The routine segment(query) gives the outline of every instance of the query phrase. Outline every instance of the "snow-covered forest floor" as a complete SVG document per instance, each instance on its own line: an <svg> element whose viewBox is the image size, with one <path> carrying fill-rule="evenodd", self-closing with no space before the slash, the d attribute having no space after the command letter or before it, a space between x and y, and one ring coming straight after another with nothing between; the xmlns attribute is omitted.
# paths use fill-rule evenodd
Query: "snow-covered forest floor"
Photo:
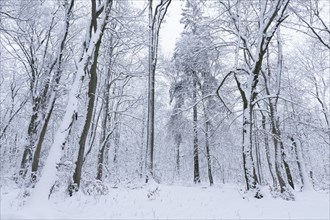
<svg viewBox="0 0 330 220"><path fill-rule="evenodd" d="M43 204L43 206L33 207L29 206L28 199L21 199L22 194L22 190L2 187L1 192L1 219L142 219L140 218L149 219L330 219L330 201L328 192L304 191L306 192L295 192L296 201L286 201L280 198L274 199L267 188L262 189L264 198L259 200L245 194L239 186L232 184L218 185L211 187L200 185L195 186L181 185L182 186L149 184L150 185L136 185L128 186L109 187L109 194L101 196L88 196L84 193L80 192L72 197L67 197L64 192L58 192L53 194L48 204Z"/></svg>

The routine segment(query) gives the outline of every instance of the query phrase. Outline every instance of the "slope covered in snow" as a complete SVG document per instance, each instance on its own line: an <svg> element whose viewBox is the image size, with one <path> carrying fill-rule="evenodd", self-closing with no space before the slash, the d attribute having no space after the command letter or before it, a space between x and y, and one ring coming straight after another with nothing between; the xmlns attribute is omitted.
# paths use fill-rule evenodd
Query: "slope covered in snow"
<svg viewBox="0 0 330 220"><path fill-rule="evenodd" d="M25 199L20 199L16 196L23 194L17 190L1 189L1 219L139 219L143 218L152 219L330 219L329 206L329 193L312 191L300 192L295 192L296 201L286 201L280 198L275 199L264 189L264 198L260 200L246 196L237 185L221 185L212 187L196 186L173 186L152 184L129 187L109 188L109 195L97 196L88 196L81 192L72 197L66 197L64 193L55 193L48 203L38 207L30 207L27 209L23 204ZM25 198L27 205L29 200Z"/></svg>

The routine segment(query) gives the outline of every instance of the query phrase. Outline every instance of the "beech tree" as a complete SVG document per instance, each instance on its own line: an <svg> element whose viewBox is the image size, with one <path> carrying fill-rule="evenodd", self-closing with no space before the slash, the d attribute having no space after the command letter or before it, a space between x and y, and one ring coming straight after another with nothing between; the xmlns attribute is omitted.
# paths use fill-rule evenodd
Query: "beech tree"
<svg viewBox="0 0 330 220"><path fill-rule="evenodd" d="M34 1L28 8L29 13L33 10L44 9L45 13L40 13L40 17L35 17L32 19L24 19L23 17L30 16L23 14L22 19L18 19L16 24L22 32L20 35L14 36L11 30L7 30L5 35L8 42L13 42L12 49L24 66L26 72L29 77L29 86L31 93L31 100L32 112L28 128L26 145L25 145L19 172L20 177L24 178L30 168L32 172L32 181L35 180L39 164L40 155L45 135L54 106L56 97L56 91L60 82L65 45L67 38L71 12L73 7L73 1L65 1L63 7L59 5L54 5L55 11L51 12L49 7L45 7ZM58 22L55 17L61 8L66 18L63 22L63 34L57 40L53 40L55 35L54 31ZM48 13L54 13L49 23L45 25L41 21ZM52 44L59 45L53 52ZM20 50L13 47L17 45Z"/></svg>
<svg viewBox="0 0 330 220"><path fill-rule="evenodd" d="M92 120L93 115L95 98L97 83L97 64L100 48L102 38L108 19L112 4L112 0L105 0L101 3L97 4L96 0L91 0L91 20L87 40L84 45L93 45L91 48L92 49L91 53L87 59L92 59L91 64L85 63L90 67L86 70L84 65L84 72L90 76L88 87L88 103L83 130L80 136L79 142L79 146L78 157L76 163L75 171L73 175L73 183L69 188L69 192L71 195L74 191L78 191L80 185L82 170L86 141ZM103 15L99 24L97 20L100 15ZM85 48L84 52L89 52L89 48ZM97 39L92 39L95 35ZM75 111L74 114L78 114Z"/></svg>
<svg viewBox="0 0 330 220"><path fill-rule="evenodd" d="M154 179L154 174L153 170L154 162L154 130L155 106L154 102L155 98L155 77L158 55L159 34L161 26L169 6L172 0L161 0L153 12L153 0L148 0L149 23L149 45L148 43L149 52L148 75L149 73L148 86L148 112L147 135L147 152L148 158L146 164L147 164L146 183L149 179Z"/></svg>
<svg viewBox="0 0 330 220"><path fill-rule="evenodd" d="M226 9L232 22L233 31L237 37L235 60L234 68L225 77L223 81L230 75L233 75L243 102L243 124L242 128L243 142L243 151L242 155L243 159L244 173L247 190L256 190L256 197L261 199L262 195L258 191L258 187L259 181L257 177L255 165L252 154L252 143L253 138L252 134L253 114L254 104L255 106L258 93L257 88L262 70L264 56L272 39L281 23L287 18L286 11L289 1L283 0L272 2L260 2L259 7L256 9L252 3L240 2L239 0L236 6L236 11L233 11L231 5L225 3L221 3ZM256 15L258 20L256 24L250 23L246 19L250 16L247 14L243 14L242 11L247 12L251 8L258 10ZM245 62L242 66L239 62L240 48L243 48ZM283 172L281 166L277 166L277 175L282 179ZM280 149L275 149L277 161L281 160L281 156ZM287 189L284 183L280 187L283 194ZM243 73L246 77L244 85L240 76ZM248 32L249 30L255 30L254 34ZM253 25L249 28L243 28L244 26L248 26ZM223 82L219 85L222 86ZM254 37L254 39L249 38Z"/></svg>
<svg viewBox="0 0 330 220"><path fill-rule="evenodd" d="M278 28L277 33L278 54L277 61L276 75L275 84L274 88L275 94L271 94L270 84L270 80L271 74L275 72L273 71L268 62L268 74L262 72L266 94L267 97L268 95L269 118L271 126L271 131L273 139L275 150L275 164L276 178L280 185L281 193L283 193L283 189L287 187L287 182L294 190L294 185L289 165L286 160L283 139L281 132L277 106L278 105L281 88L281 79L283 72L283 54L282 49L283 51L282 39L280 33L280 28ZM286 174L287 181L284 179L285 175L280 173L283 166ZM267 60L269 63L269 52L267 55Z"/></svg>
<svg viewBox="0 0 330 220"><path fill-rule="evenodd" d="M43 170L42 178L37 182L32 200L36 202L41 202L49 196L48 190L52 188L56 179L56 168L61 158L61 150L65 145L73 123L77 120L78 108L78 100L81 88L81 84L83 83L86 73L91 73L91 81L89 84L89 97L92 99L89 103L89 111L94 111L92 106L94 101L92 92L94 91L96 80L96 60L94 58L98 55L98 51L101 41L102 35L110 12L112 1L105 1L96 8L96 2L92 1L91 19L87 31L87 35L80 61L77 65L77 70L74 82L70 91L69 98L64 117L57 131ZM72 185L69 186L69 193L71 194L79 189L81 175L81 171L85 140L85 137L81 139L80 151L78 154L78 159ZM88 132L91 114L92 113L87 113L86 120L87 125L85 124L83 132ZM96 22L97 17L101 16L100 22ZM88 62L90 60L94 60L90 66Z"/></svg>

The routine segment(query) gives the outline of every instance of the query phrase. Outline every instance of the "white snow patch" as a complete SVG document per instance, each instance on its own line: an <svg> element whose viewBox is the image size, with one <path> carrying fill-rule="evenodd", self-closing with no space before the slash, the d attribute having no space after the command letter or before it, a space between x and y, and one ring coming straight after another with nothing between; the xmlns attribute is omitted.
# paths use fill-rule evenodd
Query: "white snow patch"
<svg viewBox="0 0 330 220"><path fill-rule="evenodd" d="M260 200L252 198L243 199L243 192L239 190L237 186L233 185L224 185L212 187L205 187L201 185L192 187L182 186L173 186L152 184L148 185L137 186L133 188L109 188L109 195L101 196L87 196L82 193L78 193L72 197L67 197L59 194L54 195L49 202L29 209L23 208L22 201L17 200L18 190L1 190L1 219L139 219L143 218L152 219L264 219L330 219L329 208L329 193L311 191L303 192L296 192L296 201L286 201L279 198L275 199L266 193L265 197ZM148 196L151 192L155 192L152 196Z"/></svg>

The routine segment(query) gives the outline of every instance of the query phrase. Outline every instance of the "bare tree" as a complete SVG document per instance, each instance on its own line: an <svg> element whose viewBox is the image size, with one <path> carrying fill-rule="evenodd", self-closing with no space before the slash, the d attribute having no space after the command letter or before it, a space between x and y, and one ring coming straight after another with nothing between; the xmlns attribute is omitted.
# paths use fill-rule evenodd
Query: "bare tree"
<svg viewBox="0 0 330 220"><path fill-rule="evenodd" d="M169 6L172 0L161 0L159 4L155 7L155 12L153 12L153 0L149 0L149 46L149 57L148 70L149 74L148 83L148 111L147 134L147 154L148 156L146 162L147 166L146 181L147 183L150 179L154 179L154 137L155 105L155 75L157 63L158 56L158 52L159 34L161 26Z"/></svg>
<svg viewBox="0 0 330 220"><path fill-rule="evenodd" d="M287 16L285 12L289 3L289 0L278 0L270 3L266 1L261 2L257 9L254 7L252 2L244 2L238 1L236 7L237 11L236 13L232 12L231 6L228 4L222 3L226 9L233 23L234 29L234 33L236 33L237 37L235 65L234 69L227 74L219 87L221 87L229 75L233 74L239 92L243 102L243 129L242 133L243 137L243 150L242 154L243 160L244 174L247 190L253 190L257 189L258 182L255 165L252 154L252 146L253 134L252 130L253 126L253 110L258 93L257 88L265 55L270 42L275 34L277 29ZM255 39L251 41L248 36L248 31L254 29L246 29L242 24L247 25L250 23L246 20L241 20L244 18L241 7L250 7L257 10L258 22L254 28L256 31ZM240 48L243 48L245 62L246 64L240 68L239 63L239 54ZM243 82L240 75L245 75L247 80ZM256 195L257 199L263 196L257 191ZM244 8L244 12L246 12L248 8ZM251 47L256 47L253 51ZM251 45L250 42L256 42Z"/></svg>
<svg viewBox="0 0 330 220"><path fill-rule="evenodd" d="M286 157L285 152L283 140L280 129L280 124L278 112L277 107L279 99L281 87L281 78L283 70L283 49L282 38L280 32L280 28L278 28L277 31L278 56L277 61L277 68L275 74L275 94L271 94L271 87L270 83L272 74L271 67L269 63L269 53L267 53L268 74L262 71L265 86L266 96L268 96L269 114L269 118L271 126L271 132L275 150L275 169L277 178L276 179L279 183L281 194L288 190L287 182L294 190L294 185L289 165L286 161ZM283 168L284 167L285 174L284 175ZM285 175L287 178L286 180Z"/></svg>
<svg viewBox="0 0 330 220"><path fill-rule="evenodd" d="M329 25L322 15L329 13L322 11L322 4L326 4L325 2L318 0L305 0L298 3L300 5L293 6L289 8L297 17L301 23L299 25L303 24L307 29L307 31L298 29L297 30L319 41L326 49L330 49L330 29Z"/></svg>
<svg viewBox="0 0 330 220"><path fill-rule="evenodd" d="M31 15L20 12L21 19L15 19L17 28L21 33L11 30L6 30L5 35L8 42L13 42L11 47L18 60L22 63L29 78L30 99L32 107L32 111L28 128L26 146L25 144L20 168L19 175L24 178L32 164L32 176L34 180L38 168L39 160L43 142L49 121L54 105L56 97L56 91L60 81L66 38L67 40L70 16L73 6L73 1L70 2L66 0L63 5L55 4L53 9L47 8L36 2L27 5L27 12L36 11L40 11L37 9L43 9L52 13L52 17L48 23L40 22L44 15L40 14L41 18L37 16L29 19ZM56 25L60 22L54 17L63 10L64 16L63 34L57 39L55 37ZM59 45L53 52L52 44ZM23 8L25 3L20 2ZM13 45L16 45L19 49L15 48Z"/></svg>
<svg viewBox="0 0 330 220"><path fill-rule="evenodd" d="M63 117L59 127L56 132L53 143L43 169L43 174L39 181L36 184L34 193L31 200L37 203L45 201L49 195L49 191L53 186L56 180L57 167L62 155L62 150L66 143L72 127L72 125L77 118L79 96L81 92L81 86L84 80L86 74L86 70L91 73L91 70L96 70L95 64L93 65L89 65L89 61L95 62L94 55L97 55L98 50L96 50L96 46L99 45L102 37L103 31L107 22L111 7L111 1L103 1L97 9L95 4L93 4L92 15L93 15L89 24L85 43L85 47L79 62L77 65L77 69L75 78L69 94L68 103ZM79 186L81 174L81 167L77 167L78 172L75 175L74 187L70 186L69 192L72 194L74 190L77 190ZM96 18L100 16L100 21L96 25ZM94 83L90 83L90 92L93 87ZM83 163L80 160L77 166ZM94 94L88 94L91 96Z"/></svg>
<svg viewBox="0 0 330 220"><path fill-rule="evenodd" d="M90 29L89 29L91 37L93 37L92 34L99 34L98 38L90 40L89 44L94 44L93 52L92 53L90 59L92 59L90 67L87 71L90 77L88 88L88 103L86 117L81 135L80 134L78 156L75 169L73 176L73 183L70 185L69 190L70 195L72 195L73 191L77 191L79 190L82 172L82 168L84 159L85 146L93 116L95 98L97 83L97 64L101 42L102 37L106 26L112 4L112 0L105 0L101 3L97 4L96 0L91 0L91 18ZM97 18L103 14L101 22L98 25Z"/></svg>
<svg viewBox="0 0 330 220"><path fill-rule="evenodd" d="M62 68L65 46L65 45L69 32L70 18L74 4L73 0L69 1L71 2L65 1L65 17L66 19L64 25L64 30L62 38L60 42L58 52L57 51L58 56L54 59L56 60L53 62L57 64L56 68L55 73L49 81L47 85L50 89L47 95L48 97L47 103L44 110L45 111L45 115L41 124L40 128L40 132L38 137L35 151L33 156L32 167L32 180L34 181L36 177L36 173L38 169L39 165L40 155L42 147L51 116L54 108L59 85L62 74Z"/></svg>

